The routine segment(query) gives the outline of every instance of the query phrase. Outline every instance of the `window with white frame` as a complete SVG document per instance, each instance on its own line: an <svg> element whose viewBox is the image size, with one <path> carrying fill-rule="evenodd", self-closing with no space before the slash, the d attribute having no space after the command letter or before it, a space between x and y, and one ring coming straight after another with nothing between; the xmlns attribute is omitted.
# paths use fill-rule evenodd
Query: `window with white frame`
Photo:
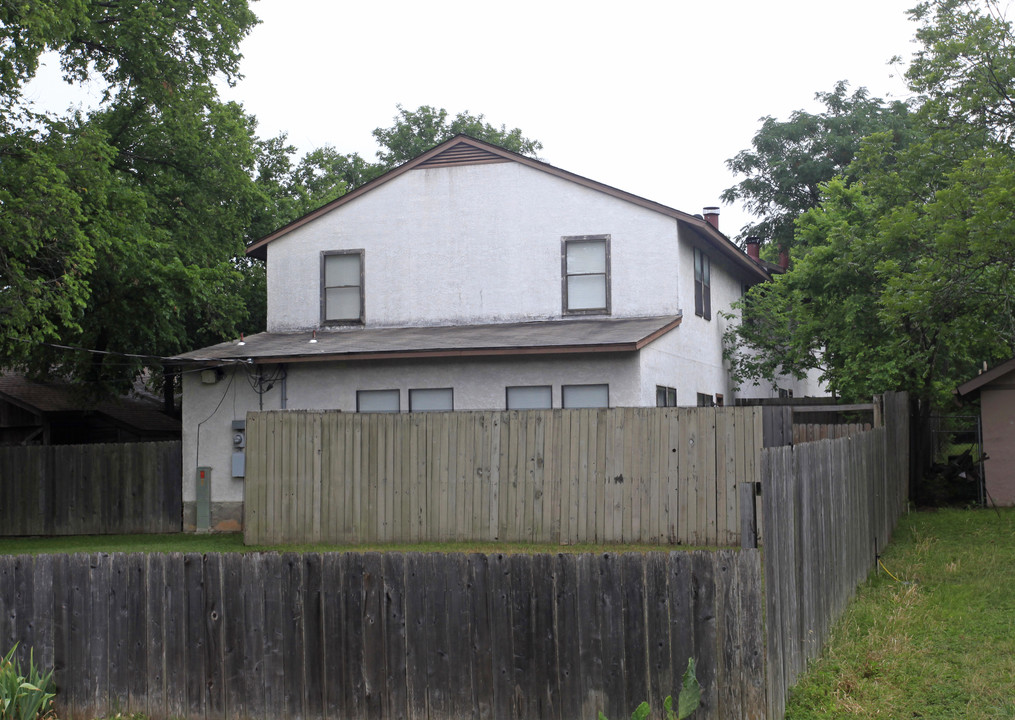
<svg viewBox="0 0 1015 720"><path fill-rule="evenodd" d="M581 384L577 385L562 385L562 406L567 409L609 407L609 384Z"/></svg>
<svg viewBox="0 0 1015 720"><path fill-rule="evenodd" d="M341 251L329 251L322 253L321 270L322 281L321 300L321 325L364 323L363 272L363 250L343 250Z"/></svg>
<svg viewBox="0 0 1015 720"><path fill-rule="evenodd" d="M452 411L454 407L452 388L436 388L432 389L409 389L409 412L444 411Z"/></svg>
<svg viewBox="0 0 1015 720"><path fill-rule="evenodd" d="M605 235L562 237L562 289L564 314L609 314L611 305L610 280L610 235Z"/></svg>
<svg viewBox="0 0 1015 720"><path fill-rule="evenodd" d="M364 413L384 412L395 413L400 412L400 394L398 389L389 390L358 390L356 395L357 403L357 412Z"/></svg>
<svg viewBox="0 0 1015 720"><path fill-rule="evenodd" d="M707 320L711 320L710 275L710 258L699 249L694 248L694 274L695 314Z"/></svg>
<svg viewBox="0 0 1015 720"><path fill-rule="evenodd" d="M510 410L537 409L552 409L552 396L551 385L543 386L514 386L506 388L506 407Z"/></svg>

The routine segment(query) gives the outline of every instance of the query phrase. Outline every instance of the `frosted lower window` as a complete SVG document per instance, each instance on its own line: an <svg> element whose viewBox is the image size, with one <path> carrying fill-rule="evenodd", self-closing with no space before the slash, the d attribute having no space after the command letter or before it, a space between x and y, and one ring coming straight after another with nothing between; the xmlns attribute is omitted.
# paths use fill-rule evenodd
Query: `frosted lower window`
<svg viewBox="0 0 1015 720"><path fill-rule="evenodd" d="M441 388L439 389L413 389L409 391L410 412L437 411L453 411L453 390L449 388Z"/></svg>
<svg viewBox="0 0 1015 720"><path fill-rule="evenodd" d="M357 411L363 413L393 412L395 413L399 412L400 408L399 390L396 389L392 390L371 390L357 391Z"/></svg>
<svg viewBox="0 0 1015 720"><path fill-rule="evenodd" d="M586 384L582 385L566 385L562 387L563 407L571 409L576 408L596 408L609 406L609 399L608 384Z"/></svg>
<svg viewBox="0 0 1015 720"><path fill-rule="evenodd" d="M512 410L535 409L548 409L552 407L551 386L516 386L507 388L507 409Z"/></svg>

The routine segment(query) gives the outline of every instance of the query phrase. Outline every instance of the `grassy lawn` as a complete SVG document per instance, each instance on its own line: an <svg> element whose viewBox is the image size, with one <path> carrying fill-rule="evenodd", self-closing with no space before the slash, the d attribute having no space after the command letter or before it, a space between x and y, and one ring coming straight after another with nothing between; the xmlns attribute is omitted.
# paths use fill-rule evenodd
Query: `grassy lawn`
<svg viewBox="0 0 1015 720"><path fill-rule="evenodd" d="M882 570L859 589L858 596L834 630L826 651L792 692L786 717L790 720L837 718L1015 718L1015 509L970 511L948 510L914 513L904 517L881 561L898 581Z"/></svg>
<svg viewBox="0 0 1015 720"><path fill-rule="evenodd" d="M587 544L563 545L520 543L478 543L466 542L399 544L248 546L244 546L241 533L217 534L181 534L156 535L110 535L31 538L0 538L0 555L90 552L181 552L185 553L234 552L322 552L339 551L504 553L502 554L634 552L707 549L716 548L627 544L621 545Z"/></svg>

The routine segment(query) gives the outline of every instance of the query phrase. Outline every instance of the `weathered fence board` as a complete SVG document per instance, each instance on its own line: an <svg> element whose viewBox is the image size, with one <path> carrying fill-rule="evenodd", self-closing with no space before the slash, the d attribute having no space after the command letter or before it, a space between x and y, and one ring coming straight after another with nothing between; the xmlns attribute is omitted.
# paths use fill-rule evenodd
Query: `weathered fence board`
<svg viewBox="0 0 1015 720"><path fill-rule="evenodd" d="M176 442L52 446L0 446L0 536L94 534L165 533L182 531L181 443Z"/></svg>
<svg viewBox="0 0 1015 720"><path fill-rule="evenodd" d="M3 643L20 642L19 657L26 661L31 646L56 667L58 713L67 720L139 711L156 720L177 716L215 718L523 718L624 717L642 700L649 699L660 718L663 696L676 693L688 656L696 656L707 703L695 718L764 717L763 666L749 661L760 649L760 553L749 551L582 555L341 554L141 555L0 556L0 618L6 618Z"/></svg>
<svg viewBox="0 0 1015 720"><path fill-rule="evenodd" d="M382 415L295 411L252 412L248 417L244 534L246 543L347 543L409 541L633 542L737 545L741 535L741 485L756 482L757 457L761 447L761 408L635 408Z"/></svg>
<svg viewBox="0 0 1015 720"><path fill-rule="evenodd" d="M805 669L808 661L819 655L832 626L874 564L876 552L887 543L908 498L909 412L906 394L888 393L875 404L875 417L883 418L882 426L864 431L858 426L844 426L843 434L835 439L809 439L794 446L768 447L761 452L765 558L768 715L773 718L783 717L787 690Z"/></svg>

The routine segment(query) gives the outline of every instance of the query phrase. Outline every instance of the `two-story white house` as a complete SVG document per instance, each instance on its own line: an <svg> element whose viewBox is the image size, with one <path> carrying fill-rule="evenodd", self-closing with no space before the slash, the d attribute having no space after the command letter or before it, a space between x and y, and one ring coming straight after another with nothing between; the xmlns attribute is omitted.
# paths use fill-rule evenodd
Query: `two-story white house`
<svg viewBox="0 0 1015 720"><path fill-rule="evenodd" d="M207 364L208 370L183 375L184 478L185 526L239 527L242 516L242 473L240 446L245 412L260 409L334 409L346 412L386 412L723 404L734 400L722 354L723 312L751 285L771 279L765 266L741 251L718 230L718 211L691 215L461 135L250 245L248 255L267 260L268 331L188 353L180 358ZM788 380L781 389L803 396L810 388ZM753 388L750 396L775 396L780 388Z"/></svg>

